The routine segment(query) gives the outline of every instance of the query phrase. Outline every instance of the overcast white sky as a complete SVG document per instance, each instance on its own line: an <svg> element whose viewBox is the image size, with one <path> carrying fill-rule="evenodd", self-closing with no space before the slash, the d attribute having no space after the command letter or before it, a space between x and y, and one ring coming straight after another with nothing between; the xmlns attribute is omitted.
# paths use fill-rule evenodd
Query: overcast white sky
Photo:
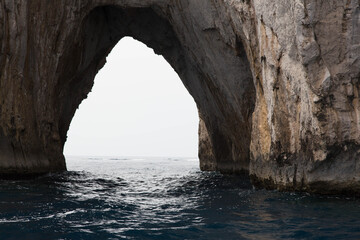
<svg viewBox="0 0 360 240"><path fill-rule="evenodd" d="M196 106L194 101L171 66L160 56L154 54L153 50L148 48L143 44L129 37L122 39L115 47L107 58L107 63L97 75L94 86L87 99L82 102L72 121L64 151L65 155L104 156L151 156L196 157L198 145L197 133L198 129L198 116Z"/></svg>

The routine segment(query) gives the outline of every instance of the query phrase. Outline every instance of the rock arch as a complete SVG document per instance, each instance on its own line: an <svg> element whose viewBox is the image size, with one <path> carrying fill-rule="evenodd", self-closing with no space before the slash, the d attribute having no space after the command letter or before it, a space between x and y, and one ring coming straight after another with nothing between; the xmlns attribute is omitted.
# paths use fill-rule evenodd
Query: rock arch
<svg viewBox="0 0 360 240"><path fill-rule="evenodd" d="M251 115L255 100L255 94L250 67L244 49L239 41L236 50L218 40L219 33L213 29L200 41L207 41L207 46L197 44L188 50L189 46L183 46L170 23L152 8L135 7L125 8L110 5L93 8L82 21L79 34L72 45L75 49L69 48L69 59L63 61L65 65L59 67L65 69L74 69L71 77L64 77L57 88L62 90L59 101L60 109L59 133L62 142L66 141L66 134L71 120L78 105L91 88L96 72L102 67L106 56L120 39L125 36L130 36L144 43L154 49L155 53L163 55L179 75L187 89L194 98L198 107L201 121L200 134L200 149L201 169L206 170L219 170L225 172L247 171L249 164L249 151L250 143ZM222 65L213 66L214 62L207 63L208 59L214 61L211 57L216 57L216 61L221 61ZM244 136L241 140L236 139L236 131ZM209 51L205 48L212 49L214 56L206 56ZM238 109L244 108L241 112L234 111ZM220 70L221 75L213 69ZM210 128L211 134L206 133ZM230 81L222 83L221 80ZM231 91L237 91L236 95Z"/></svg>
<svg viewBox="0 0 360 240"><path fill-rule="evenodd" d="M19 139L13 138L8 142L19 142L20 146L11 146L12 150L7 159L13 171L20 173L26 171L32 173L65 170L65 165L62 151L69 125L76 109L91 89L95 75L104 64L106 56L120 39L125 36L130 36L144 43L154 49L155 53L163 55L179 75L187 89L194 98L198 108L201 121L199 131L200 140L199 151L202 170L219 170L225 172L247 171L249 164L249 153L251 129L251 116L255 101L255 93L250 66L241 41L237 39L233 46L223 41L219 30L209 22L193 23L191 18L182 26L174 26L173 19L164 17L167 13L156 5L136 3L132 6L113 4L84 4L85 11L75 16L68 16L74 24L66 29L61 29L66 23L65 16L54 31L47 29L36 37L42 37L46 33L48 38L33 44L49 44L40 46L42 53L35 54L39 64L30 68L28 73L33 74L34 67L41 68L38 76L34 76L34 80L42 82L31 86L33 91L38 91L34 104L37 112L35 125L37 132L30 136L26 130ZM28 151L24 151L21 139L29 136L36 148L32 156L28 155ZM45 14L37 17L46 19L57 16L56 12ZM179 17L180 12L175 12L172 17ZM196 36L196 28L203 34ZM215 7L208 5L208 12ZM10 170L2 168L6 173ZM189 40L194 41L188 46ZM236 138L241 134L242 139ZM34 158L38 159L34 165ZM63 15L69 14L62 11ZM43 54L48 57L39 56Z"/></svg>
<svg viewBox="0 0 360 240"><path fill-rule="evenodd" d="M65 166L62 150L70 120L77 106L90 90L95 73L103 66L106 55L121 37L130 35L153 48L157 54L162 54L177 72L197 104L200 118L199 131L200 146L199 151L200 163L202 170L217 170L228 172L248 171L255 184L271 188L312 191L327 193L340 192L360 193L360 114L359 86L360 66L359 4L356 0L330 2L326 1L234 0L146 0L20 1L0 0L0 67L0 174L25 174L64 170Z"/></svg>

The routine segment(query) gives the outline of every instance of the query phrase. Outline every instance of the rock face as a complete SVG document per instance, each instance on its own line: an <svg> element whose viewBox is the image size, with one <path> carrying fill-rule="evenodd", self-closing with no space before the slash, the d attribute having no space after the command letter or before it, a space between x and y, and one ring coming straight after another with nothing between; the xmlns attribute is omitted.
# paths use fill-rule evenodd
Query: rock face
<svg viewBox="0 0 360 240"><path fill-rule="evenodd" d="M187 89L196 101L200 116L199 133L199 155L201 170L217 170L230 173L248 171L255 185L272 188L330 193L360 193L360 2L353 0L127 0L46 1L42 0L0 0L0 141L0 173L5 176L9 175L36 174L67 169L62 152L70 122L78 106L91 89L95 75L105 63L106 56L122 37L131 36L152 48L166 59L179 75Z"/></svg>

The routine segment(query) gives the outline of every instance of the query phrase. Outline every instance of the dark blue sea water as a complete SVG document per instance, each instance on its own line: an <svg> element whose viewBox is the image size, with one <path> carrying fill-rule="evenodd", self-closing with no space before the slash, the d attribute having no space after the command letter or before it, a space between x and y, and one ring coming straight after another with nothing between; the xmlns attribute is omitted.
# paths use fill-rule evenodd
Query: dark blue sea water
<svg viewBox="0 0 360 240"><path fill-rule="evenodd" d="M284 193L275 191L255 190L246 178L238 176L225 176L217 173L199 172L197 159L121 158L69 158L67 162L70 171L62 174L49 175L26 181L0 181L0 239L167 239L348 239L360 239L360 203L358 199L319 196L299 193Z"/></svg>

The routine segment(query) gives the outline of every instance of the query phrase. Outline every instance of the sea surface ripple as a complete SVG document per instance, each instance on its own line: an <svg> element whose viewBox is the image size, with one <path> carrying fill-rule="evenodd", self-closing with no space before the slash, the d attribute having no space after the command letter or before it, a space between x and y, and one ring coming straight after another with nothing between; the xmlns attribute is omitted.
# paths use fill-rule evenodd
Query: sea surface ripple
<svg viewBox="0 0 360 240"><path fill-rule="evenodd" d="M254 189L246 177L235 175L228 176L217 173L199 171L198 159L178 158L120 158L102 157L98 158L80 157L68 157L67 162L69 171L61 174L53 174L26 181L0 181L0 239L167 239L341 239L360 239L360 200L342 197L313 195L302 193L287 193Z"/></svg>

